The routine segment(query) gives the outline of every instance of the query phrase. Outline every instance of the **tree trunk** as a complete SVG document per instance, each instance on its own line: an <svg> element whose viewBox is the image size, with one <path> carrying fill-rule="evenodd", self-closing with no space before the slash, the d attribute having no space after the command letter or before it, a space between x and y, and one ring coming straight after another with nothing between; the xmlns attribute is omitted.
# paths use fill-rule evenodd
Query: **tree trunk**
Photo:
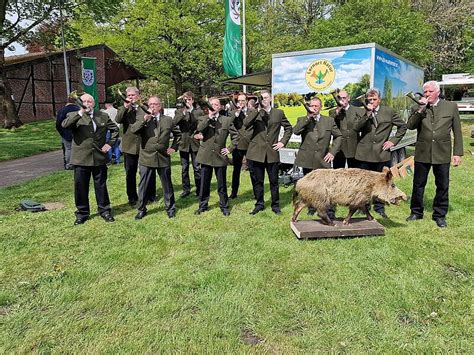
<svg viewBox="0 0 474 355"><path fill-rule="evenodd" d="M179 70L179 68L173 67L172 70L172 76L171 76L174 83L176 98L182 95L183 93L183 78Z"/></svg>
<svg viewBox="0 0 474 355"><path fill-rule="evenodd" d="M18 117L15 105L12 98L12 93L10 85L4 69L5 58L4 55L4 48L0 48L0 98L2 114L4 118L3 128L7 128L18 127L23 124Z"/></svg>

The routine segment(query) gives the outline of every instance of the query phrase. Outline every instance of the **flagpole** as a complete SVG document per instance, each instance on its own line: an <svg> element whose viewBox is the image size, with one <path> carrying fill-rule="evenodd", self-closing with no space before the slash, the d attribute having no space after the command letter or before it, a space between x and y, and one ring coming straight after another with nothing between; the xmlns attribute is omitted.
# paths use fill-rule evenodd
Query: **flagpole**
<svg viewBox="0 0 474 355"><path fill-rule="evenodd" d="M243 27L242 46L242 56L243 62L242 60L243 66L243 75L246 75L246 31L245 12L245 0L242 0L242 17ZM243 92L246 93L247 91L247 86L243 84Z"/></svg>

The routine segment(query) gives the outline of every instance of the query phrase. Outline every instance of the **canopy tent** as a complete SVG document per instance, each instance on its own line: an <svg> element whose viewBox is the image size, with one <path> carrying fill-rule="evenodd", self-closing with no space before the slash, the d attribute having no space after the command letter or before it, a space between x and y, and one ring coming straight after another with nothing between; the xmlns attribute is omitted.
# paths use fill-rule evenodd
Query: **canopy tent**
<svg viewBox="0 0 474 355"><path fill-rule="evenodd" d="M270 88L272 81L272 70L266 70L260 72L248 74L233 78L222 81L222 84L237 85L244 85L260 87L266 87Z"/></svg>

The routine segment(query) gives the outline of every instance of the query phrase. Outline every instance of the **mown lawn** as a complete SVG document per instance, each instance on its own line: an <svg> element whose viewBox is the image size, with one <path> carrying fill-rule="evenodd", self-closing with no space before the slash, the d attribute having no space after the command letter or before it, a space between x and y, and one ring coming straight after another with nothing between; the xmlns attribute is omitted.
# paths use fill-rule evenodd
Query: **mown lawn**
<svg viewBox="0 0 474 355"><path fill-rule="evenodd" d="M282 106L278 108L284 111L286 116L290 123L294 126L297 122L297 118L304 116L306 116L307 113L305 108L301 105L302 106ZM322 110L321 113L323 115L329 115L329 110Z"/></svg>
<svg viewBox="0 0 474 355"><path fill-rule="evenodd" d="M20 127L13 130L0 128L0 161L10 160L33 155L36 154L61 149L61 139L55 127L55 120L51 119L51 120L42 121L25 124Z"/></svg>
<svg viewBox="0 0 474 355"><path fill-rule="evenodd" d="M283 215L275 216L269 208L254 217L247 213L254 207L248 172L243 172L241 196L232 203L232 215L226 218L219 212L215 181L211 195L210 211L200 216L192 214L198 205L194 198L178 199L177 219L169 220L164 212L162 200L150 206L150 214L141 221L133 220L136 211L128 207L125 193L123 165L109 168L109 189L116 222L108 225L97 215L84 225L74 227L74 204L71 172L64 171L17 186L0 190L0 353L33 352L77 353L82 352L181 352L185 353L258 352L294 353L298 352L469 353L473 351L472 277L473 273L473 210L474 158L466 154L461 167L452 169L448 228L440 230L430 218L434 182L431 177L426 193L426 218L407 224L408 203L386 209L391 220L379 220L386 228L386 236L312 241L298 241L290 229L292 188L281 188ZM28 197L44 202L63 202L66 208L35 214L14 211L19 200ZM177 197L181 191L179 164L175 156L173 170ZM411 193L411 177L397 182L406 193ZM471 150L470 139L466 137L465 148ZM92 209L96 203L91 192ZM338 215L346 212L340 207ZM265 196L269 199L268 185Z"/></svg>

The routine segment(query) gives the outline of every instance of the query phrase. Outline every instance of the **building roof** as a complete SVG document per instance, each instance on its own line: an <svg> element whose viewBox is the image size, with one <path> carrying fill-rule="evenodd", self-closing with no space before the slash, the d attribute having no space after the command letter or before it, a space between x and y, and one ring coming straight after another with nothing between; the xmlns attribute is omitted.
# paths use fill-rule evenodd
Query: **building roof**
<svg viewBox="0 0 474 355"><path fill-rule="evenodd" d="M89 52L99 49L103 49L105 53L106 69L106 86L110 86L125 80L138 79L144 79L147 77L132 66L125 63L112 49L105 45L101 44L74 49L65 50L68 57L76 56L79 57L84 56ZM23 67L50 61L57 59L62 59L63 55L63 51L58 51L56 52L47 52L29 53L21 55L11 56L5 58L5 71L15 70Z"/></svg>

